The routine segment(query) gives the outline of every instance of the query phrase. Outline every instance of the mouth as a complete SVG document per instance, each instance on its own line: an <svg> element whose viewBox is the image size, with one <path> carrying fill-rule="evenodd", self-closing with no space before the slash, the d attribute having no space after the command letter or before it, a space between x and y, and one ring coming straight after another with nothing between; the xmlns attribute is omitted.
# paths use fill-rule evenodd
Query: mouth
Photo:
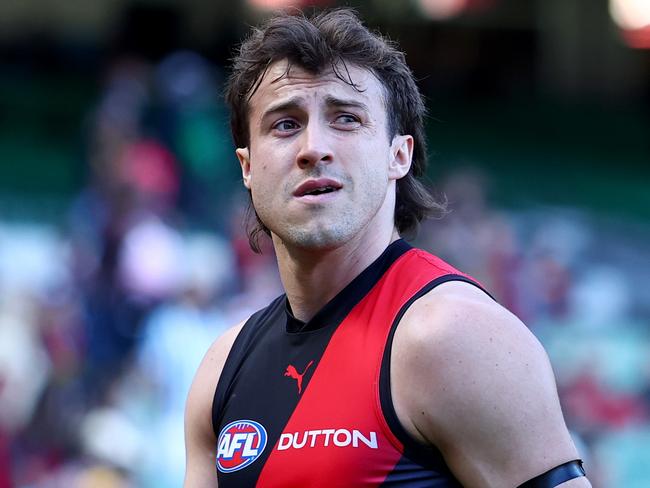
<svg viewBox="0 0 650 488"><path fill-rule="evenodd" d="M309 180L303 183L294 191L293 195L298 198L305 197L314 197L334 193L341 189L342 185L337 181L329 179L317 179L315 180Z"/></svg>

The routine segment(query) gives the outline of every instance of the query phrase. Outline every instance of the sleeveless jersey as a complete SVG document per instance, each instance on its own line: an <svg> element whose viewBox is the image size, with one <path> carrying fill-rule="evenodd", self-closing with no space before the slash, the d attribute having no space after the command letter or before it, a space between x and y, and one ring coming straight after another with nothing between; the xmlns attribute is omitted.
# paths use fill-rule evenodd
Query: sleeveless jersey
<svg viewBox="0 0 650 488"><path fill-rule="evenodd" d="M460 487L437 449L424 446L412 439L399 422L392 403L390 387L390 360L392 337L402 316L413 302L443 282L457 280L479 285L438 258L398 240L305 324L292 316L286 297L281 296L248 320L234 342L221 374L214 397L212 419L217 442L216 464L219 487L408 487Z"/></svg>

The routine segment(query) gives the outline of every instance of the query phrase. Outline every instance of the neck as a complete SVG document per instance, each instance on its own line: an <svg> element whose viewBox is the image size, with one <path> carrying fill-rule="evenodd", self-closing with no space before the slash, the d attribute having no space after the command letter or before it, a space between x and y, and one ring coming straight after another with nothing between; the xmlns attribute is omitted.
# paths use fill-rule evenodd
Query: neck
<svg viewBox="0 0 650 488"><path fill-rule="evenodd" d="M273 240L282 282L294 316L301 321L307 322L329 301L376 259L381 255L388 245L400 237L395 228L392 233L376 239L354 239L337 248L324 250L303 249L290 246L273 234Z"/></svg>

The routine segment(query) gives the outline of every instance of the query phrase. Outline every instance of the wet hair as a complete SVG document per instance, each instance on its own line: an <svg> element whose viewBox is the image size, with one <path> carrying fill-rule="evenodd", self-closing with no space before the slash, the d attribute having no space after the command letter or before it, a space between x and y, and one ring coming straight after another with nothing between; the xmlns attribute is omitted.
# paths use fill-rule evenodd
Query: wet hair
<svg viewBox="0 0 650 488"><path fill-rule="evenodd" d="M287 76L292 66L297 66L315 75L330 70L341 80L358 90L348 71L348 65L368 70L379 80L384 91L384 100L387 114L389 142L397 134L414 136L414 145L411 169L403 178L397 180L394 222L400 234L415 232L421 219L444 210L444 205L437 202L418 178L424 176L427 163L427 154L424 127L425 105L404 55L393 43L380 35L369 31L361 22L354 11L349 9L333 9L308 17L301 13L295 14L284 13L272 18L259 28L254 28L249 37L242 43L234 60L225 91L226 100L231 110L231 129L236 147L248 147L250 142L249 110L251 98L259 86L270 65L278 61L287 60L288 66L283 76ZM259 252L258 238L261 232L271 235L255 212L251 199L248 211L248 235L252 250Z"/></svg>

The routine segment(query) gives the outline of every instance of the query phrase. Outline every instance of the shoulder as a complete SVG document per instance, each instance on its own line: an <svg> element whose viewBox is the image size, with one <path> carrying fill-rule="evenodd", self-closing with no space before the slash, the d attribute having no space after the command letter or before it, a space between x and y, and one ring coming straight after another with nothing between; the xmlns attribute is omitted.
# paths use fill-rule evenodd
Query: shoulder
<svg viewBox="0 0 650 488"><path fill-rule="evenodd" d="M513 360L520 356L546 361L546 355L540 343L523 323L514 315L491 298L478 287L462 281L450 281L439 285L414 303L405 313L396 334L409 348L415 348L424 354L418 359L435 361L438 366L451 366L450 362L456 364L465 357L471 357L473 365L489 359L491 354L498 354L506 357L513 356ZM513 366L512 360L493 367ZM481 350L485 354L476 354ZM472 365L463 365L464 369Z"/></svg>
<svg viewBox="0 0 650 488"><path fill-rule="evenodd" d="M391 374L396 412L408 431L421 441L435 444L442 452L449 466L466 486L483 486L519 484L559 464L576 458L577 454L563 420L552 370L543 347L521 321L475 286L461 282L449 282L439 286L414 303L405 314L395 334Z"/></svg>
<svg viewBox="0 0 650 488"><path fill-rule="evenodd" d="M184 486L214 486L214 480L213 457L216 440L212 425L212 404L216 387L225 363L234 342L246 322L242 322L234 327L230 328L214 341L205 355L196 373L186 401L185 418L186 473Z"/></svg>
<svg viewBox="0 0 650 488"><path fill-rule="evenodd" d="M433 398L413 393L413 399L428 404L423 409L431 424L435 425L442 420L448 425L450 413L460 412L457 407L469 406L468 399L473 405L482 404L497 389L516 389L518 395L531 385L531 373L535 371L536 381L541 375L555 388L545 350L523 323L478 288L468 283L451 281L440 285L415 302L405 313L395 333L392 356L396 371L409 375L411 383L424 386ZM433 429L437 437L443 437L447 429L442 426ZM451 412L446 411L453 405Z"/></svg>
<svg viewBox="0 0 650 488"><path fill-rule="evenodd" d="M229 353L235 340L246 322L244 321L227 330L214 341L206 353L195 375L188 397L186 410L188 415L197 414L207 419L205 423L208 430L212 432L211 423L211 415L212 401L219 378Z"/></svg>

